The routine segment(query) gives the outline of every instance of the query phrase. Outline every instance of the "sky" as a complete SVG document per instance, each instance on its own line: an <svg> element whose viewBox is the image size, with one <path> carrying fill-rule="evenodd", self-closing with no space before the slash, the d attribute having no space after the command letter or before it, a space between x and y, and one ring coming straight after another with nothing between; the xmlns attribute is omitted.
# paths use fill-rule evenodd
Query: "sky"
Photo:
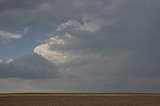
<svg viewBox="0 0 160 106"><path fill-rule="evenodd" d="M0 0L0 92L160 92L160 41L159 43L160 37L160 16L159 12L160 8L160 0Z"/></svg>

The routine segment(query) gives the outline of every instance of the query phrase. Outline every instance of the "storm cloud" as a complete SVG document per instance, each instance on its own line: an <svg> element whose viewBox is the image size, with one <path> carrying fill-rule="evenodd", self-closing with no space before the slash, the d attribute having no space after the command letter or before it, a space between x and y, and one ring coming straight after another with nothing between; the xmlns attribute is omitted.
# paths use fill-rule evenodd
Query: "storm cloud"
<svg viewBox="0 0 160 106"><path fill-rule="evenodd" d="M27 55L14 60L12 58L12 60L10 59L5 61L1 61L0 64L0 78L14 78L31 79L41 79L58 77L57 70L55 65L49 62L40 56L39 56L35 54L29 54Z"/></svg>
<svg viewBox="0 0 160 106"><path fill-rule="evenodd" d="M30 9L35 7L43 1L41 0L26 0L28 1L24 0L0 0L0 11L12 10L17 9L17 10L20 9Z"/></svg>
<svg viewBox="0 0 160 106"><path fill-rule="evenodd" d="M21 85L24 81L28 87L30 84L30 90L35 91L56 91L60 92L65 91L82 92L80 91L101 92L159 92L160 86L160 78L159 80L160 72L159 73L160 67L158 63L160 63L160 52L159 48L160 42L159 30L160 24L160 16L159 12L160 8L160 0L84 0L86 1L78 0L35 0L34 2L31 0L26 1L24 0L1 0L2 6L0 6L0 22L8 26L12 25L18 27L22 27L31 29L36 27L37 29L41 27L45 29L49 28L52 29L48 34L48 38L39 43L35 46L33 51L35 54L30 56L26 56L12 60L14 61L9 63L4 63L4 60L1 60L0 65L1 78L0 83L3 83L2 85L7 86L3 82L5 79L8 84L8 91L12 91L12 87L16 92L16 88L20 91L29 91L23 88L16 86L9 81L17 82ZM23 79L22 82L18 80ZM4 89L1 86L0 89Z"/></svg>

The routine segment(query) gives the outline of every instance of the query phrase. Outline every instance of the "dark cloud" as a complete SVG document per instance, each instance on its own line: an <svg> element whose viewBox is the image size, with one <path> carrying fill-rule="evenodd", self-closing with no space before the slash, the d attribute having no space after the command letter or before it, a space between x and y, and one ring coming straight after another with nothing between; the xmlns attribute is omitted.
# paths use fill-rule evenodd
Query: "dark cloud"
<svg viewBox="0 0 160 106"><path fill-rule="evenodd" d="M36 55L27 56L22 58L19 58L8 64L6 63L0 63L1 78L8 78L17 77L23 79L47 79L46 84L45 81L38 81L38 88L50 89L60 89L62 91L90 91L105 92L110 91L112 92L117 91L149 92L154 91L159 93L159 78L160 74L159 70L160 56L159 57L160 52L159 48L160 42L159 31L160 23L160 16L159 12L160 8L160 0L84 0L86 1L78 0L45 0L42 2L38 1L25 1L21 0L23 8L17 0L6 7L1 6L0 11L1 9L0 17L2 22L15 23L14 25L22 24L25 26L30 26L34 25L41 26L64 26L62 30L56 31L59 29L53 29L53 34L50 35L50 39L47 40L42 44L38 46L37 52L45 58L52 62L58 61L59 65L54 65L40 57ZM11 1L12 0L1 1L3 5ZM53 79L49 80L49 78L54 78L58 75L62 76L55 80ZM104 24L101 26L101 19Z"/></svg>
<svg viewBox="0 0 160 106"><path fill-rule="evenodd" d="M41 0L0 0L0 11L10 10L21 9L31 9L35 7L41 3L43 1Z"/></svg>
<svg viewBox="0 0 160 106"><path fill-rule="evenodd" d="M49 62L40 56L39 56L35 54L31 54L24 56L20 58L16 59L12 62L7 63L3 62L0 63L0 78L14 78L31 79L40 79L53 78L58 77L57 70L55 65Z"/></svg>
<svg viewBox="0 0 160 106"><path fill-rule="evenodd" d="M68 20L69 19L75 18L76 19L80 19L82 15L83 16L86 16L101 17L104 15L104 9L110 5L112 1L108 0L104 1L105 0L98 0L100 1L94 0L89 0L85 1L77 0L66 0L68 1L60 0L15 0L2 0L0 4L1 5L2 5L0 9L2 11L0 14L0 23L2 20L6 24L26 27L31 26L37 25L38 27L48 26L53 27L51 26L57 25ZM4 10L8 10L9 11L4 11Z"/></svg>

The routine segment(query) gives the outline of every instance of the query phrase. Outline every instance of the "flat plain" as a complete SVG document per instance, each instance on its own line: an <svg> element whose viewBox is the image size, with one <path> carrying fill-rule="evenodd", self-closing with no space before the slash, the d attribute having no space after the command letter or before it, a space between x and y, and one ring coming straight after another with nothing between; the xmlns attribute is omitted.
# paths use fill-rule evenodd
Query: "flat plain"
<svg viewBox="0 0 160 106"><path fill-rule="evenodd" d="M160 106L160 94L158 93L4 93L0 94L0 106Z"/></svg>

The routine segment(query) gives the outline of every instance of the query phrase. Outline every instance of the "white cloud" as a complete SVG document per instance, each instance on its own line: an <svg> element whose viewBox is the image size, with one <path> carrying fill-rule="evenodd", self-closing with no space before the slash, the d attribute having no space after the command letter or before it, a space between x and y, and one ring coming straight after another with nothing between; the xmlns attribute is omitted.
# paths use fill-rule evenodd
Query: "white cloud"
<svg viewBox="0 0 160 106"><path fill-rule="evenodd" d="M82 33L84 32L95 33L98 31L105 25L103 21L101 20L96 20L89 18L83 18L83 19L82 23L79 22L75 20L70 20L60 25L57 29L53 36L49 38L49 40L45 43L38 46L34 49L34 52L40 55L53 63L58 65L63 64L74 63L78 63L83 60L84 61L89 59L90 60L97 58L97 56L100 54L95 53L91 53L89 50L85 49L81 49L77 50L78 47L85 42L84 39L81 34ZM69 48L70 49L65 49L65 48ZM76 36L77 34L78 36L78 37ZM76 47L76 51L75 49Z"/></svg>
<svg viewBox="0 0 160 106"><path fill-rule="evenodd" d="M5 31L0 31L0 40L3 44L4 43L13 39L18 39L22 37L22 35L20 34L13 33Z"/></svg>
<svg viewBox="0 0 160 106"><path fill-rule="evenodd" d="M20 34L12 33L4 31L0 31L0 36L4 38L5 39L17 39L22 37L22 35Z"/></svg>
<svg viewBox="0 0 160 106"><path fill-rule="evenodd" d="M101 28L102 27L107 23L103 20L98 19L100 20L96 19L98 20L96 20L92 18L86 17L85 16L82 20L82 24L79 22L75 20L70 20L66 22L61 24L58 28L57 31L65 30L68 29L68 30L72 29L73 31L73 29L81 31L86 31L94 33L95 32L99 31Z"/></svg>
<svg viewBox="0 0 160 106"><path fill-rule="evenodd" d="M58 51L54 51L49 49L50 47L50 45L48 44L41 44L41 45L36 47L34 50L34 52L40 55L50 61L55 64L60 64L65 62L65 61L68 57L69 56L65 53L62 53Z"/></svg>
<svg viewBox="0 0 160 106"><path fill-rule="evenodd" d="M14 61L11 57L10 59L8 59L4 62L8 64Z"/></svg>
<svg viewBox="0 0 160 106"><path fill-rule="evenodd" d="M29 28L25 27L27 28L24 28L23 34L26 34L28 32Z"/></svg>
<svg viewBox="0 0 160 106"><path fill-rule="evenodd" d="M107 23L103 20L99 20L101 19L97 20L93 19L94 18L84 17L83 19L83 23L80 27L82 31L88 31L93 33L94 32L100 31L100 29Z"/></svg>
<svg viewBox="0 0 160 106"><path fill-rule="evenodd" d="M36 47L34 50L34 52L40 55L48 60L53 63L57 65L62 65L70 63L70 64L82 62L83 59L83 61L87 60L91 60L97 58L99 55L95 53L90 53L89 51L85 50L74 51L70 50L60 50L54 49L56 50L52 49L54 50L49 49L52 47L52 45L51 45L47 43L48 44L41 44L41 45ZM50 44L53 44L53 46L60 46L58 45L54 45L54 42Z"/></svg>
<svg viewBox="0 0 160 106"><path fill-rule="evenodd" d="M15 60L11 58L10 58L6 60L1 60L0 58L0 63L4 63L8 64L13 62Z"/></svg>

